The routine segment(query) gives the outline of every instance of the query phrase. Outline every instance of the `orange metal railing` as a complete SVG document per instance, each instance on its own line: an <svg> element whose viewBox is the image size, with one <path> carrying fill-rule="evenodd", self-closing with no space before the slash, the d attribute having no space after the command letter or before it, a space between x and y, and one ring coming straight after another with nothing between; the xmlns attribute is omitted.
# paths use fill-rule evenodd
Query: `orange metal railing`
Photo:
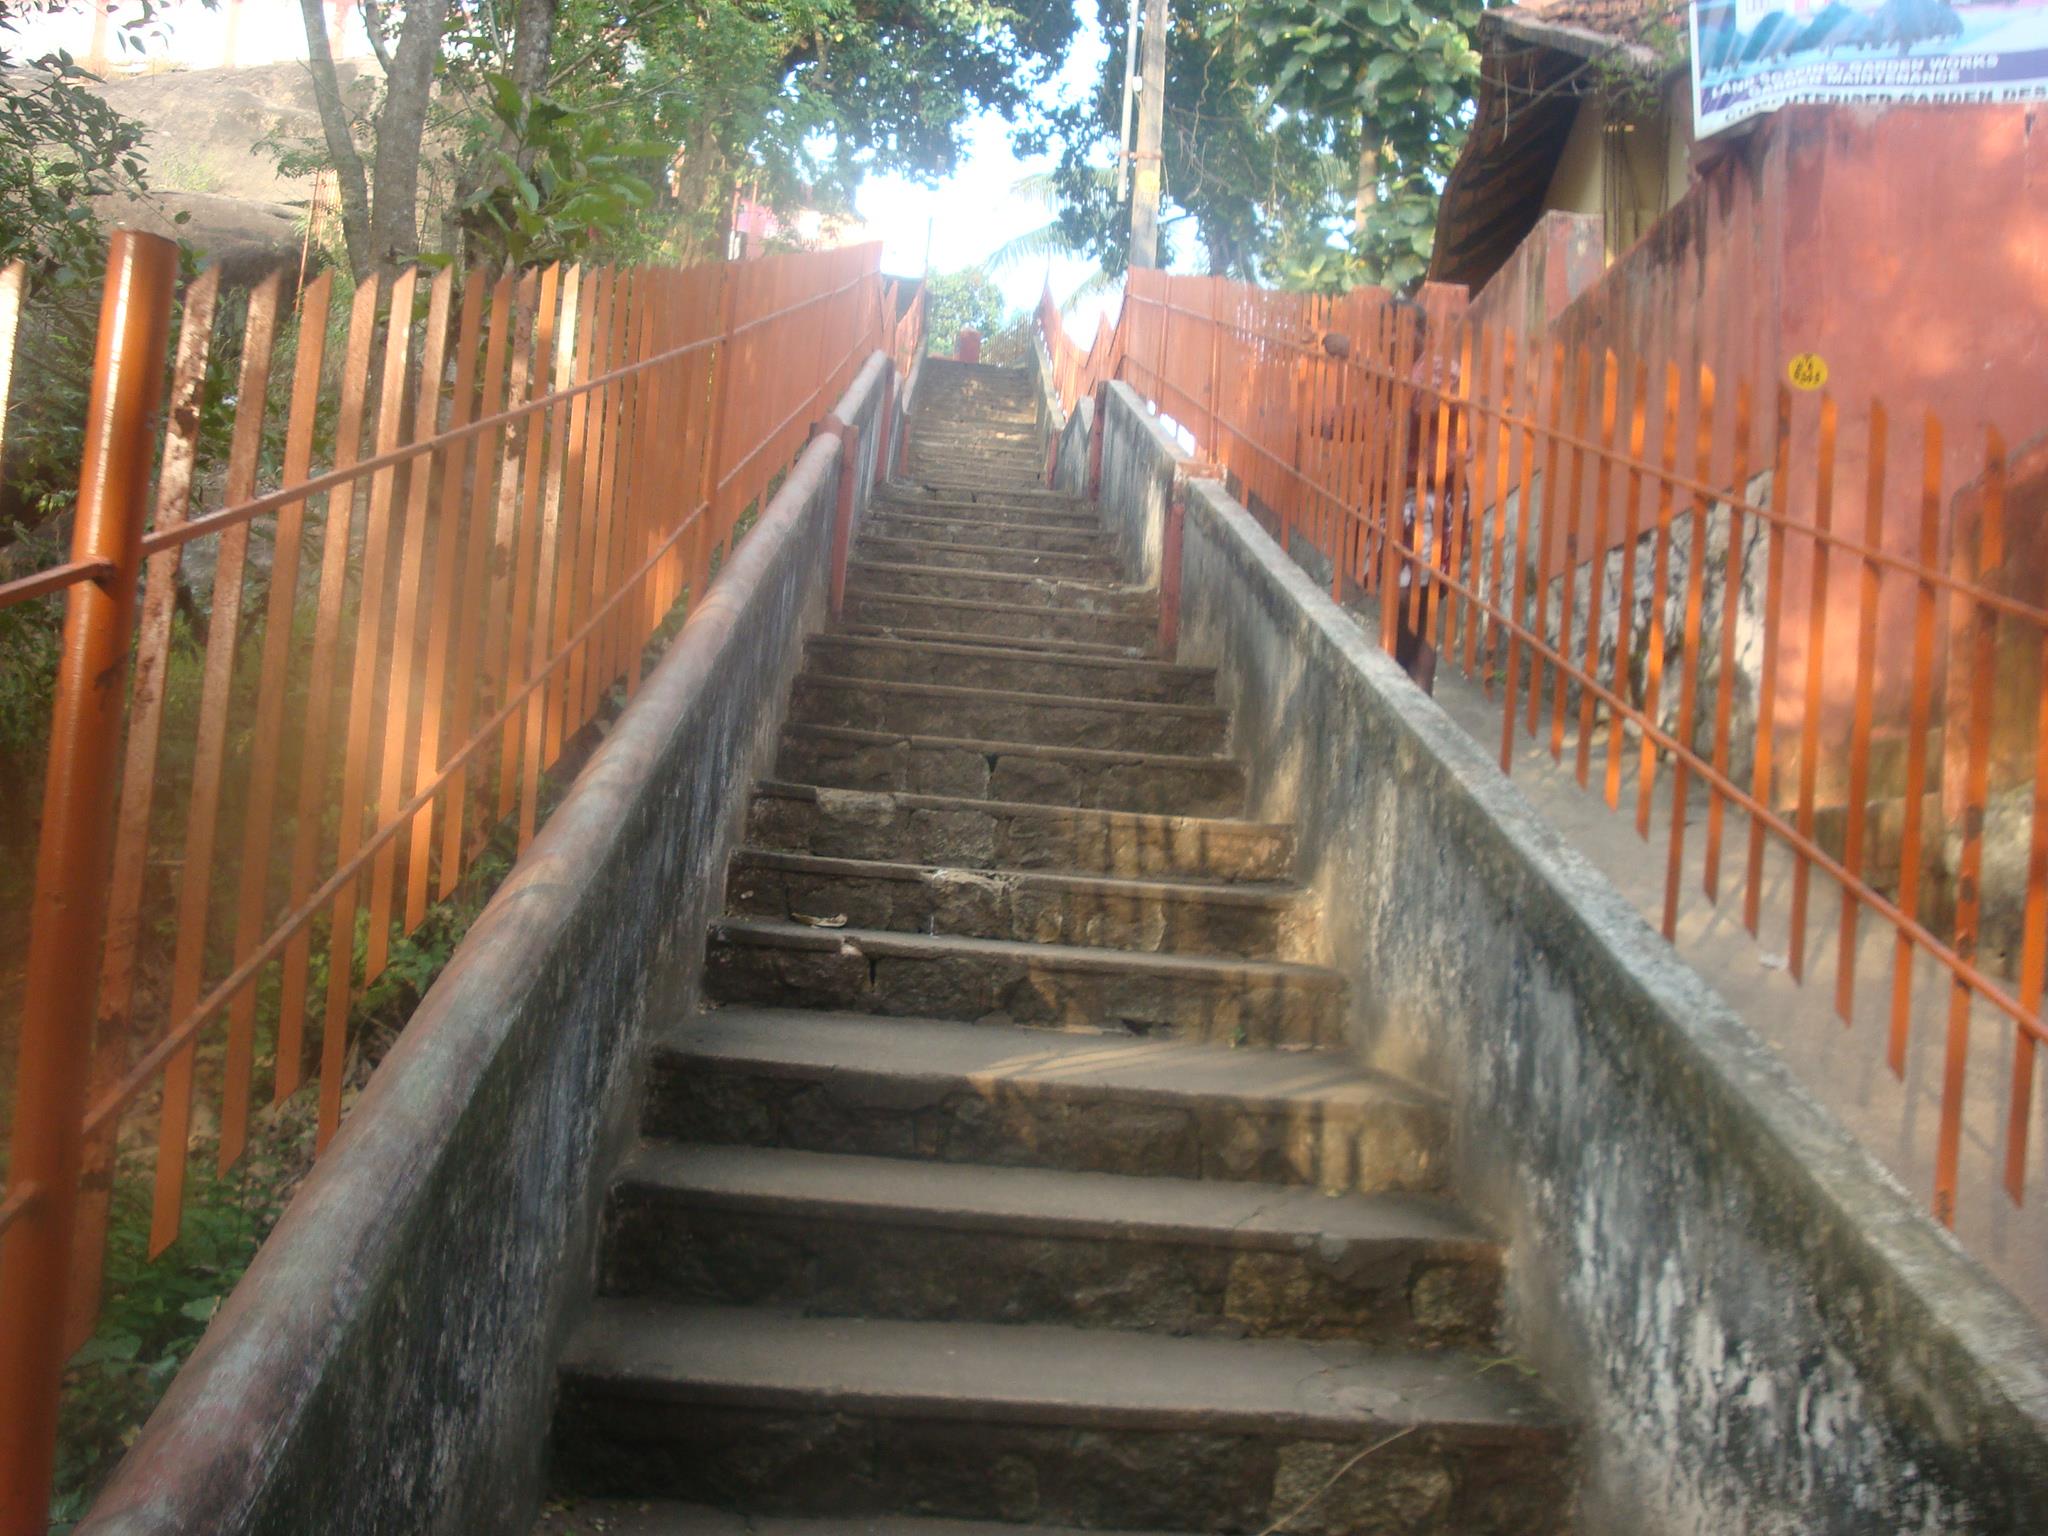
<svg viewBox="0 0 2048 1536"><path fill-rule="evenodd" d="M2025 1195L2048 957L2048 609L2037 604L2048 549L2005 516L2009 473L2000 434L1986 429L1966 484L1949 469L1956 446L1931 412L1900 429L1878 400L1853 415L1827 392L1718 370L1711 335L1692 357L1628 356L1468 321L1460 301L1431 292L1428 317L1376 290L1329 299L1146 271L1131 274L1114 340L1081 358L1048 302L1040 321L1065 402L1119 377L1187 432L1286 549L1328 572L1333 597L1371 614L1390 653L1429 647L1498 702L1503 770L1525 737L1600 791L1646 838L1663 821L1664 934L1676 936L1683 880L1695 869L1708 902L1739 886L1747 930L1781 922L1792 976L1832 950L1835 1011L1848 1023L1865 984L1886 995L1883 1059L1903 1077L1914 1030L1941 1030L1932 1165L1935 1214L1955 1223L1968 1073L2003 1072L1990 1150L2013 1203ZM1810 933L1817 874L1839 898L1833 933ZM1789 878L1766 899L1766 856L1789 863ZM2003 955L1986 948L1994 917L2007 937ZM1875 949L1862 943L1868 922L1889 934Z"/></svg>
<svg viewBox="0 0 2048 1536"><path fill-rule="evenodd" d="M614 691L638 686L645 647L679 602L699 591L867 356L900 340L871 247L680 270L554 267L457 284L448 271L364 281L344 303L327 273L289 301L281 275L259 284L233 316L214 269L187 284L170 349L176 247L126 232L113 241L72 560L0 587L0 608L62 592L68 604L47 771L6 1196L0 1207L0 1532L40 1530L47 1500L58 1372L95 1317L117 1137L128 1116L154 1123L151 1253L177 1238L195 1140L226 1170L246 1151L260 1089L279 1104L317 1078L320 1147L342 1119L351 1009L438 898L450 897L497 827L511 825L522 850L536 832L546 773ZM228 319L240 320L233 384L207 375ZM0 276L0 358L19 299L19 274ZM233 401L224 447L204 428L210 400ZM201 1101L215 1130L195 1135Z"/></svg>
<svg viewBox="0 0 2048 1536"><path fill-rule="evenodd" d="M1063 412L1071 413L1080 398L1092 392L1095 384L1114 375L1114 354L1120 334L1120 328L1099 320L1096 335L1089 349L1082 349L1069 338L1050 290L1045 289L1034 318L1051 367L1052 380Z"/></svg>

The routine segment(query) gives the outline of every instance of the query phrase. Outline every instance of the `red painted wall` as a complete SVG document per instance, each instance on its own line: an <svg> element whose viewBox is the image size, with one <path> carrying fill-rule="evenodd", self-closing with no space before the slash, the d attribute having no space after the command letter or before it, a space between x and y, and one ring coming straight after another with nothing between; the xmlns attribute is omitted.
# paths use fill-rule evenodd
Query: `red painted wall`
<svg viewBox="0 0 2048 1536"><path fill-rule="evenodd" d="M1932 409L1944 424L1942 561L1973 560L1975 502L1955 495L1983 469L1987 423L2015 446L2048 426L2048 163L2032 107L1787 108L1744 137L1701 145L1692 188L1659 225L1559 313L1532 289L1558 267L1559 230L1539 225L1527 261L1518 258L1472 301L1475 315L1500 324L1549 315L1551 338L1616 353L1625 382L1639 357L1650 362L1649 457L1660 451L1664 364L1677 363L1689 401L1699 361L1712 365L1720 388L1714 454L1725 482L1738 380L1753 391L1751 470L1769 466L1776 387L1793 355L1811 351L1826 360L1837 416L1831 517L1837 530L1864 533L1871 464L1867 447L1871 398L1881 398L1890 414L1878 529L1887 550L1917 552L1922 496L1922 413ZM1845 735L1856 654L1862 562L1836 555L1827 574L1822 739ZM1778 729L1799 729L1812 602L1811 544L1795 537L1786 546ZM1904 711L1912 589L1894 576L1881 587L1878 719ZM1790 485L1773 502L1810 521L1819 495L1820 395L1795 394ZM2009 573L2002 585L2048 595L2048 572ZM1682 406L1678 467L1690 467L1692 410ZM1598 548L1620 540L1620 510L1608 508Z"/></svg>

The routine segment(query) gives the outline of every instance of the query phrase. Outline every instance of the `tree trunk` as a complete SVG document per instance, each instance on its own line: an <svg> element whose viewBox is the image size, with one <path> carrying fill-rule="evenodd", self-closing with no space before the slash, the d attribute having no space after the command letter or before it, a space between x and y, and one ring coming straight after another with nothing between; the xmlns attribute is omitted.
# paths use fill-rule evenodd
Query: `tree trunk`
<svg viewBox="0 0 2048 1536"><path fill-rule="evenodd" d="M309 62L326 145L336 173L344 238L352 274L359 280L369 271L370 233L369 195L362 161L354 145L329 42L326 11L321 0L300 0L309 53Z"/></svg>
<svg viewBox="0 0 2048 1536"><path fill-rule="evenodd" d="M418 189L422 141L448 0L414 0L407 10L376 125L369 232L369 266L387 273L411 263L418 254Z"/></svg>

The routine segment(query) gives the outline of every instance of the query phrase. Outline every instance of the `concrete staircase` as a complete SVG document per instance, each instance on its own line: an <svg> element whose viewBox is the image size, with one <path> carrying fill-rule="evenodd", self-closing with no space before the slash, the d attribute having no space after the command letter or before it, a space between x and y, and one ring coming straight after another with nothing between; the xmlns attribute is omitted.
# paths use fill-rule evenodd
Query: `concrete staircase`
<svg viewBox="0 0 2048 1536"><path fill-rule="evenodd" d="M1568 1529L1567 1428L1553 1404L1496 1347L1500 1245L1440 1193L1447 1130L1440 1105L1408 1085L1360 1071L1342 1051L1343 987L1318 964L1315 909L1290 883L1291 829L1241 820L1246 789L1209 671L1154 659L1155 596L1121 584L1093 508L1042 489L1029 378L995 369L929 363L907 465L866 520L850 568L846 623L810 642L771 780L759 784L707 957L708 1012L672 1022L658 1045L638 1147L614 1187L599 1299L561 1364L549 1532L958 1535L1093 1530L1539 1536Z"/></svg>

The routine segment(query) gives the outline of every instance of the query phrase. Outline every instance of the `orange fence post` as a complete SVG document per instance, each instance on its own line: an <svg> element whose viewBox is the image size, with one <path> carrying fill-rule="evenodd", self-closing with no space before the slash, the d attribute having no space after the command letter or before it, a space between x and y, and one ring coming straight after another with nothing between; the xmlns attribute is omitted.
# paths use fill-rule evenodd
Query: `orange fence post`
<svg viewBox="0 0 2048 1536"><path fill-rule="evenodd" d="M157 412L161 393L178 247L163 238L123 230L113 235L103 295L73 542L73 560L108 563L113 574L69 589L54 703L30 941L8 1192L19 1217L0 1245L0 1534L26 1536L43 1531L51 1485L78 1171L100 952L128 657Z"/></svg>
<svg viewBox="0 0 2048 1536"><path fill-rule="evenodd" d="M836 437L842 446L831 549L830 611L835 620L843 615L847 567L852 537L852 524L859 480L860 427L844 422L835 415L828 415L818 430Z"/></svg>

